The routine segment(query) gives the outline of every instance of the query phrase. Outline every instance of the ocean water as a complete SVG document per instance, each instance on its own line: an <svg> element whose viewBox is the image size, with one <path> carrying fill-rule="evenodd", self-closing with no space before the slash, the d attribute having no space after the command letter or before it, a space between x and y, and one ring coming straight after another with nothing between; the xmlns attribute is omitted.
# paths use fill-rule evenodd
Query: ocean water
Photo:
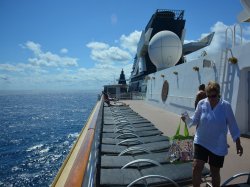
<svg viewBox="0 0 250 187"><path fill-rule="evenodd" d="M73 144L76 140L88 117L96 103L97 99L97 91L90 92L82 91L44 91L40 92L24 91L19 91L3 92L0 92L0 186L49 186L52 182L64 160L69 152Z"/></svg>

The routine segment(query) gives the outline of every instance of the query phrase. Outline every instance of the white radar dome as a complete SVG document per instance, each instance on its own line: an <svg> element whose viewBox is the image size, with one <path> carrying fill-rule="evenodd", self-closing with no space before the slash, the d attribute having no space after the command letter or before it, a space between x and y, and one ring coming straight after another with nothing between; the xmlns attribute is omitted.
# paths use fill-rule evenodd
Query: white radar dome
<svg viewBox="0 0 250 187"><path fill-rule="evenodd" d="M178 36L174 33L170 31L161 31L159 32L153 36L149 43L148 50L149 56L151 60L157 68L157 70L159 70L167 68L175 65L179 60L182 54L182 44Z"/></svg>

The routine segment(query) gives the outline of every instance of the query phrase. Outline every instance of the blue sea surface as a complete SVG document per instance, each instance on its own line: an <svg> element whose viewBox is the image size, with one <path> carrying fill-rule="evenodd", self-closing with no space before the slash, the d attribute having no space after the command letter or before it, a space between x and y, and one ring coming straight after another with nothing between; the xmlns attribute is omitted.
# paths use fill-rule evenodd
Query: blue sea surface
<svg viewBox="0 0 250 187"><path fill-rule="evenodd" d="M89 92L81 91L7 91L1 91L0 94L0 178L0 186L49 186L52 182L64 160L69 152L73 144L76 140L81 130L84 126L97 100L97 91Z"/></svg>

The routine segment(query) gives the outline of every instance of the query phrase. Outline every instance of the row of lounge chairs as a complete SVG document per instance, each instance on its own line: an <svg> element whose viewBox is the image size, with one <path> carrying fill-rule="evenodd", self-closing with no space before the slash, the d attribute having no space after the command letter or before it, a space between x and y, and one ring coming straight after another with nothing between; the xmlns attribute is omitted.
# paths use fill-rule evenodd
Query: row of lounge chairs
<svg viewBox="0 0 250 187"><path fill-rule="evenodd" d="M191 184L192 178L192 163L188 162L184 163L171 163L169 159L169 154L170 142L168 137L163 135L163 133L156 128L151 122L137 114L127 106L113 106L111 107L104 107L104 119L102 131L101 160L100 185L103 186L182 186L187 184ZM206 167L203 171L204 177L209 174L209 170Z"/></svg>

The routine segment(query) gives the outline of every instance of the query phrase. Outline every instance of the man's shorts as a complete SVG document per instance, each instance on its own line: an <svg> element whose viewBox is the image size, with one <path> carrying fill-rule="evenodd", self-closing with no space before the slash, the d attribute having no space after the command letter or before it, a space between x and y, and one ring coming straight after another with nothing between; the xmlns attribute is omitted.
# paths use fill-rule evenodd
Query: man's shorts
<svg viewBox="0 0 250 187"><path fill-rule="evenodd" d="M213 153L202 146L198 144L194 144L194 159L195 159L201 160L207 163L209 163L209 165L219 168L222 168L224 163L224 156L220 156Z"/></svg>

